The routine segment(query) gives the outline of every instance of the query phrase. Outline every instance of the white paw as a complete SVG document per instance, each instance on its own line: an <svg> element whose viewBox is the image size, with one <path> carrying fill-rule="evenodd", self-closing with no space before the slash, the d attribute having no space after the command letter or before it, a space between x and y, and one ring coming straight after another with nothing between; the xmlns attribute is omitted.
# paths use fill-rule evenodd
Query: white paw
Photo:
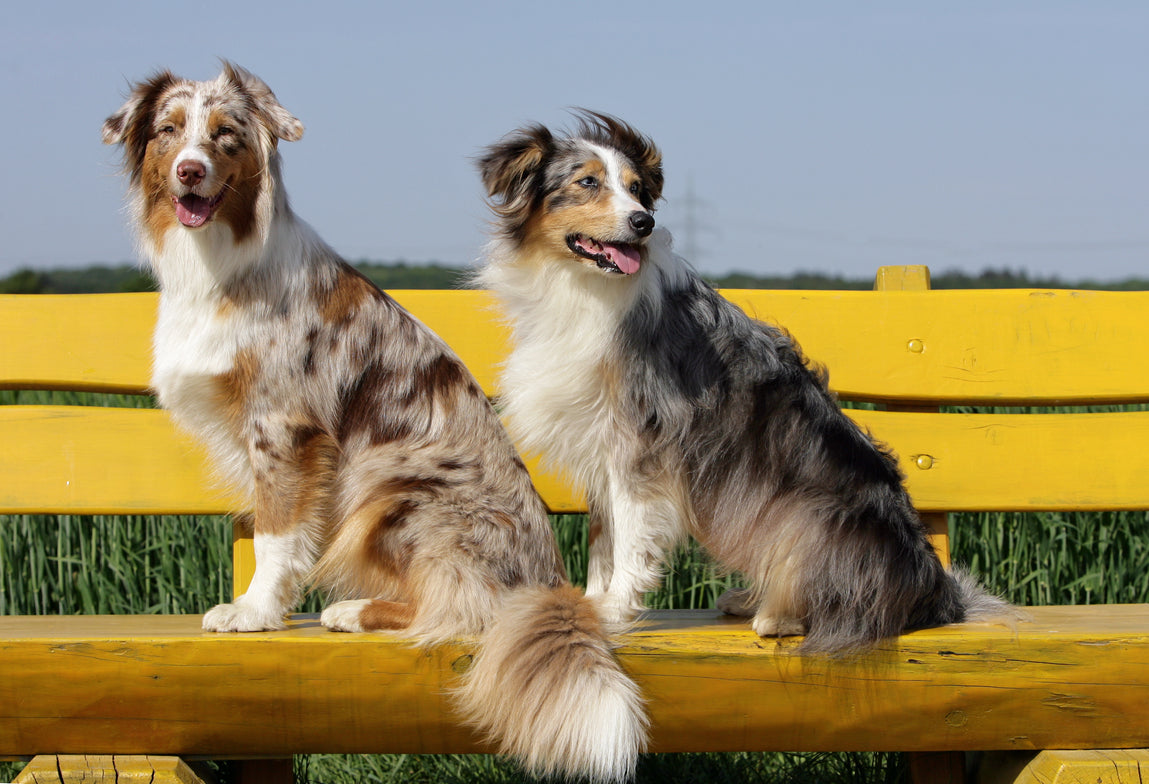
<svg viewBox="0 0 1149 784"><path fill-rule="evenodd" d="M248 602L241 596L234 603L218 605L204 614L202 625L204 630L216 632L251 632L281 630L287 627L283 614L277 611L270 611Z"/></svg>
<svg viewBox="0 0 1149 784"><path fill-rule="evenodd" d="M770 616L755 616L752 622L752 628L760 637L792 636L805 634L806 630L804 625L801 621L791 618L777 618Z"/></svg>
<svg viewBox="0 0 1149 784"><path fill-rule="evenodd" d="M322 625L331 631L344 632L363 632L364 628L360 620L362 611L366 606L370 604L370 600L346 600L331 605L323 610L320 620Z"/></svg>
<svg viewBox="0 0 1149 784"><path fill-rule="evenodd" d="M598 607L600 620L608 626L618 628L627 627L644 608L635 602L627 600L611 593L597 594L587 593L588 597L594 599Z"/></svg>
<svg viewBox="0 0 1149 784"><path fill-rule="evenodd" d="M727 614L742 617L750 617L754 615L756 610L750 603L750 590L745 588L728 589L716 600L716 608L720 611Z"/></svg>

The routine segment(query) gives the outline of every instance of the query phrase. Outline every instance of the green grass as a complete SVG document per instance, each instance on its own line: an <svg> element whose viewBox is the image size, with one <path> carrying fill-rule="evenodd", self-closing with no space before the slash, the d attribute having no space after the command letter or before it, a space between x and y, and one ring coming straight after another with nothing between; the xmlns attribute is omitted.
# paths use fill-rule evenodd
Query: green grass
<svg viewBox="0 0 1149 784"><path fill-rule="evenodd" d="M231 595L230 522L227 517L63 516L0 516L0 614L198 613ZM1149 602L1149 546L1145 534L1149 514L1140 513L968 514L950 516L954 557L1009 600L1022 604ZM649 754L641 760L637 782L691 781L874 784L905 780L904 757L898 754L731 754ZM500 758L477 755L308 755L296 757L296 780L303 782L415 782L499 784L526 780L516 765ZM678 551L662 588L648 598L652 608L712 607L717 596L736 580L717 569L693 544ZM588 531L583 516L554 517L555 531L573 582L585 582ZM149 406L151 399L47 393L0 392L0 404L72 403ZM10 781L21 765L0 763L0 781ZM307 610L320 606L319 597L309 598ZM221 767L221 780L228 781L227 766Z"/></svg>

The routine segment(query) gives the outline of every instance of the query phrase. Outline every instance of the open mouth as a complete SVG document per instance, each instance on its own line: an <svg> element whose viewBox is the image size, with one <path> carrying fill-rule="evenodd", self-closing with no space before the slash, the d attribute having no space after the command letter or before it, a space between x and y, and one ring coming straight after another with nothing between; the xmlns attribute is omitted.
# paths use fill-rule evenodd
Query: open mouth
<svg viewBox="0 0 1149 784"><path fill-rule="evenodd" d="M216 196L206 197L191 193L179 197L172 195L172 201L174 205L177 218L182 225L189 228L197 228L203 226L213 217L214 213L223 199L226 190L226 186Z"/></svg>
<svg viewBox="0 0 1149 784"><path fill-rule="evenodd" d="M607 272L628 275L633 274L639 270L641 262L641 252L639 246L634 244L600 241L582 234L576 234L566 237L567 244L571 251L580 256L594 261L597 267Z"/></svg>

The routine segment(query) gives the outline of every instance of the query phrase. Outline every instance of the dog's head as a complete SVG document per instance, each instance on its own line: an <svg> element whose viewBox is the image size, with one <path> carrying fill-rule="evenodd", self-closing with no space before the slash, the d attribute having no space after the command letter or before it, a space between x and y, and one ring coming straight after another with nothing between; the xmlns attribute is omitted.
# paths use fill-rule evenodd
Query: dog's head
<svg viewBox="0 0 1149 784"><path fill-rule="evenodd" d="M485 151L478 166L503 234L525 250L543 252L549 257L565 257L605 274L632 274L640 269L645 243L656 224L652 213L664 187L660 153L651 140L615 117L585 110L578 113L579 125L571 135L559 139L542 125L526 126Z"/></svg>
<svg viewBox="0 0 1149 784"><path fill-rule="evenodd" d="M231 228L236 241L241 241L269 219L272 161L278 140L296 141L303 135L303 125L281 106L267 85L249 72L225 61L221 75L213 81L193 82L163 72L134 85L127 102L103 124L102 134L105 144L123 144L125 169L129 174L142 228L157 244L168 230L180 227L194 231L221 221Z"/></svg>

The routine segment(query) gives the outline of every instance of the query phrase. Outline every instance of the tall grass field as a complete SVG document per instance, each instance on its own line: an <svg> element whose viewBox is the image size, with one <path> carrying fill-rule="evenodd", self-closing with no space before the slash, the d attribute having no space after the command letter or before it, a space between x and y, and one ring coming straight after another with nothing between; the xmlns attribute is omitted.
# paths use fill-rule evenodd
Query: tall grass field
<svg viewBox="0 0 1149 784"><path fill-rule="evenodd" d="M231 523L227 517L79 516L0 516L0 614L198 613L231 596ZM1149 543L1146 539L1146 512L1055 514L953 514L950 520L954 557L1001 595L1018 604L1149 602ZM731 753L646 755L640 763L637 782L760 782L852 784L904 781L906 763L900 754L791 754ZM317 783L408 782L490 784L528 780L512 762L490 756L414 755L305 755L295 759L296 781ZM654 608L712 607L717 596L736 581L718 571L695 546L686 546L676 556L662 588L647 599ZM556 516L552 522L573 581L585 581L587 556L586 521L582 516ZM136 406L151 405L147 398L0 391L0 404L62 402ZM0 763L0 781L11 781L23 763ZM229 781L227 763L216 766L214 776ZM310 597L306 609L317 609L320 597Z"/></svg>

